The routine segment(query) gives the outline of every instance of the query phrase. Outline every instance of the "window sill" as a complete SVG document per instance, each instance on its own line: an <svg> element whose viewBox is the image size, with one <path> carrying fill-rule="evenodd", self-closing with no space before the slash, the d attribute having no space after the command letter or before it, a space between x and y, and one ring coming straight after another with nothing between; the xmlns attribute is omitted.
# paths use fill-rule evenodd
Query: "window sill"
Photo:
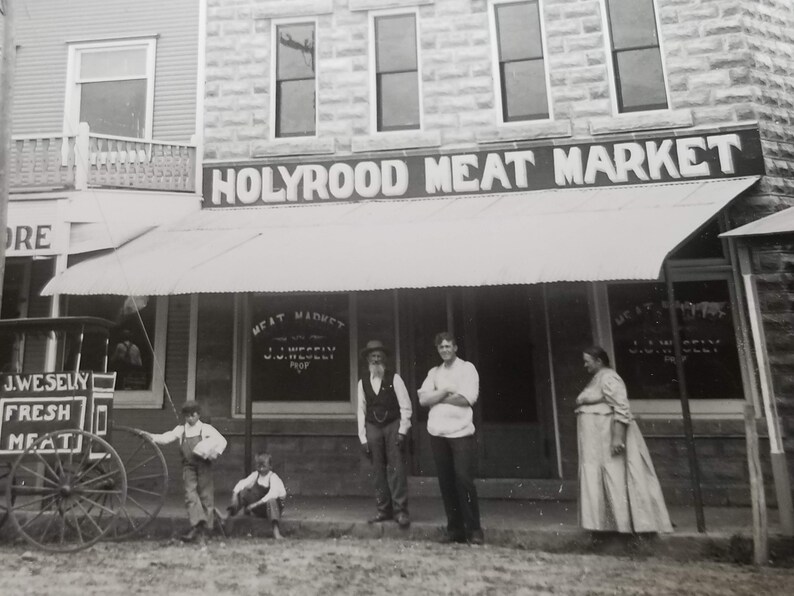
<svg viewBox="0 0 794 596"><path fill-rule="evenodd" d="M252 423L254 435L266 435L270 436L279 435L331 436L337 435L344 436L357 436L357 423L354 415L327 417L319 417L315 415L302 417L292 416L259 418L255 417ZM225 436L245 435L245 419L237 415L232 418L213 418L212 423Z"/></svg>
<svg viewBox="0 0 794 596"><path fill-rule="evenodd" d="M611 117L589 119L589 133L595 136L608 134L625 133L642 130L659 130L691 127L695 123L691 110L657 110L659 111L639 112L621 114Z"/></svg>
<svg viewBox="0 0 794 596"><path fill-rule="evenodd" d="M730 400L724 399L702 400L695 399L689 401L691 414L693 418L705 420L711 419L742 418L745 401L740 399ZM680 401L675 399L667 400L651 400L635 399L630 401L631 410L634 415L643 419L664 419L671 418L680 419L682 415Z"/></svg>
<svg viewBox="0 0 794 596"><path fill-rule="evenodd" d="M278 156L311 155L334 154L336 147L335 138L299 137L283 138L254 142L252 149L252 153L253 157L271 157Z"/></svg>
<svg viewBox="0 0 794 596"><path fill-rule="evenodd" d="M349 0L349 8L350 12L388 9L434 4L436 0Z"/></svg>
<svg viewBox="0 0 794 596"><path fill-rule="evenodd" d="M559 138L572 136L572 123L568 120L562 121L545 120L541 121L525 122L515 124L509 123L502 124L496 129L483 132L477 134L477 141L481 143L492 143Z"/></svg>
<svg viewBox="0 0 794 596"><path fill-rule="evenodd" d="M399 149L406 149L439 147L441 143L441 136L439 132L402 131L398 132L384 132L371 135L352 137L351 152L357 153L383 151Z"/></svg>
<svg viewBox="0 0 794 596"><path fill-rule="evenodd" d="M114 392L114 401L113 405L114 409L157 409L161 408L163 404L162 391L159 392L159 398L157 391L142 391L118 390Z"/></svg>
<svg viewBox="0 0 794 596"><path fill-rule="evenodd" d="M254 19L268 19L312 16L324 14L329 14L333 12L333 0L308 0L294 1L282 3L266 2L264 6L253 8L252 15Z"/></svg>

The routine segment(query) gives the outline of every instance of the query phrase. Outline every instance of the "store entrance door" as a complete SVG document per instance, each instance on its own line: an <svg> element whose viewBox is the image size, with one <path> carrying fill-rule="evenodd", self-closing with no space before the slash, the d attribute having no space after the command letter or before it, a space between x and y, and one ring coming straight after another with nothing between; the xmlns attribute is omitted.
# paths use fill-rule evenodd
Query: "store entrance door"
<svg viewBox="0 0 794 596"><path fill-rule="evenodd" d="M544 478L553 475L553 423L549 412L551 402L542 298L539 288L523 286L492 287L409 291L402 300L404 329L403 369L411 386L418 389L430 368L440 362L433 343L434 333L449 328L458 339L460 357L474 363L480 375L480 396L474 412L479 448L479 476L485 478ZM413 435L413 473L420 475L435 475L435 469L426 428L427 410L416 403L417 421Z"/></svg>

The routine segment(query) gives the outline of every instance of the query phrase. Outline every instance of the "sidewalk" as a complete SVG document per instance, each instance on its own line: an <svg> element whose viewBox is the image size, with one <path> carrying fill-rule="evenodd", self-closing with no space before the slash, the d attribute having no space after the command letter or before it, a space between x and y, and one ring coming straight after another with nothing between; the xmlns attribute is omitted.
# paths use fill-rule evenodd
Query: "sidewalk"
<svg viewBox="0 0 794 596"><path fill-rule="evenodd" d="M577 527L577 502L480 499L480 508L486 544L552 552L608 552L612 554L637 554L690 560L716 557L736 548L736 536L742 537L752 553L752 511L748 508L705 508L707 533L697 533L694 508L672 507L670 513L675 529L673 533L640 542L611 537L594 548L591 535ZM415 498L410 501L411 527L403 530L393 522L370 524L365 521L375 513L374 498L352 497L307 497L293 496L288 498L281 528L287 538L338 538L346 536L358 538L435 541L441 537L445 519L442 502L437 498ZM188 528L183 503L169 498L158 516L144 532L148 537L161 539L177 537ZM224 524L227 537L270 537L270 524L265 520L239 515ZM774 510L770 512L770 552L778 558L794 556L794 539L781 537L777 529L777 516ZM227 500L219 494L218 509L224 511Z"/></svg>

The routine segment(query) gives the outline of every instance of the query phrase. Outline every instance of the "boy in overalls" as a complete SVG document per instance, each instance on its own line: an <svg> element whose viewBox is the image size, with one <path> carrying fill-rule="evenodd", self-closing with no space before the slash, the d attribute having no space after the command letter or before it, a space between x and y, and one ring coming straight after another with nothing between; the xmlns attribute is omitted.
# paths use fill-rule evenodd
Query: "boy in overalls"
<svg viewBox="0 0 794 596"><path fill-rule="evenodd" d="M234 516L242 509L247 514L252 514L258 517L266 518L271 521L274 539L282 539L279 526L286 491L283 482L276 473L272 471L272 459L269 453L260 453L255 458L255 471L235 485L230 504L227 510L230 516Z"/></svg>
<svg viewBox="0 0 794 596"><path fill-rule="evenodd" d="M160 434L147 434L156 444L168 444L178 440L182 456L182 473L186 507L191 527L189 531L181 537L183 541L190 542L205 538L213 524L214 506L214 484L212 470L212 463L225 449L228 441L211 425L200 421L201 409L198 403L188 402L182 408L185 424L176 426L173 430Z"/></svg>

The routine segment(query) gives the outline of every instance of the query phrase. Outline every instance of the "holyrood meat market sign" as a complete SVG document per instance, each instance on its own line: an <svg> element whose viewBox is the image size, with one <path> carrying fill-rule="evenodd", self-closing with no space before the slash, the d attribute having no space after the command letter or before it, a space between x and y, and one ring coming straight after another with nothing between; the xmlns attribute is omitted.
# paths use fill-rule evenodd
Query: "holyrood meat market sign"
<svg viewBox="0 0 794 596"><path fill-rule="evenodd" d="M206 167L204 171L204 207L248 206L282 203L431 197L660 182L755 175L764 173L758 130L737 131L687 136L652 136L616 142L535 146L523 148L450 154L435 154L293 163L269 163Z"/></svg>

